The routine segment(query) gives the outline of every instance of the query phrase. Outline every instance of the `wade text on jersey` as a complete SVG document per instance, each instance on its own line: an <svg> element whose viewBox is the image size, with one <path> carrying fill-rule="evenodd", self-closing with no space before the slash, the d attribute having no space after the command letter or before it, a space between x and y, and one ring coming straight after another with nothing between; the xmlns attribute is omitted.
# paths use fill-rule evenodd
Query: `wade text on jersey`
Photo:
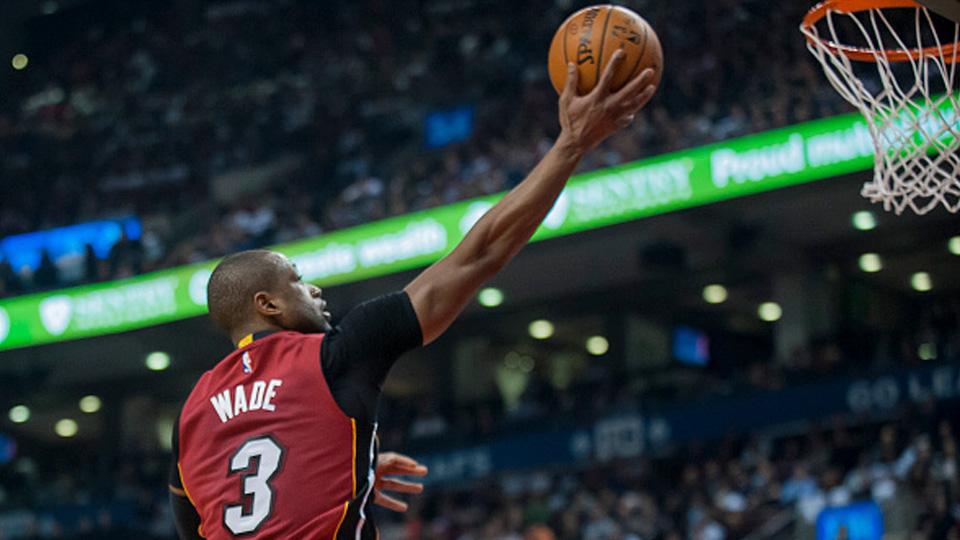
<svg viewBox="0 0 960 540"><path fill-rule="evenodd" d="M275 411L275 405L273 401L276 397L277 389L283 384L281 379L271 379L269 383L261 380L256 381L248 385L237 385L233 390L227 389L211 397L210 401L223 424L242 413L257 410Z"/></svg>

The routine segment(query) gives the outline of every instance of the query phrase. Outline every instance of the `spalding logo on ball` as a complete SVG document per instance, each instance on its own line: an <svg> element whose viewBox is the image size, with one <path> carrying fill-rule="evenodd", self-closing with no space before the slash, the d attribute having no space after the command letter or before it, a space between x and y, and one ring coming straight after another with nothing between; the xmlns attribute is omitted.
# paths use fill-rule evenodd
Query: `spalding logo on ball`
<svg viewBox="0 0 960 540"><path fill-rule="evenodd" d="M554 37L549 51L548 66L551 82L558 93L562 93L566 80L568 63L575 63L579 72L578 91L581 96L588 93L596 86L606 66L616 49L623 49L625 56L612 81L612 90L616 91L649 67L655 72L652 84L659 85L662 76L663 56L661 45L657 35L652 28L642 17L630 10L619 6L601 5L585 8L571 15L559 28Z"/></svg>

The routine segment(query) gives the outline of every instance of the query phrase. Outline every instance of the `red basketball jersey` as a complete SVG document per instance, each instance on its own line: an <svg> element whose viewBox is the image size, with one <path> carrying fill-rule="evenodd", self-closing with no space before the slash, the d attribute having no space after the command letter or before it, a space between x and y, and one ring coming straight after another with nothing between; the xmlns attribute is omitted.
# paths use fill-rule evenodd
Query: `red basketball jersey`
<svg viewBox="0 0 960 540"><path fill-rule="evenodd" d="M201 534L212 540L237 538L309 540L356 536L348 527L362 528L362 509L371 493L358 493L357 453L370 451L357 448L357 423L343 413L334 400L321 370L320 349L323 335L309 335L292 332L279 332L249 343L230 354L202 377L184 404L179 423L179 465L183 487L201 518ZM362 470L363 481L371 472Z"/></svg>

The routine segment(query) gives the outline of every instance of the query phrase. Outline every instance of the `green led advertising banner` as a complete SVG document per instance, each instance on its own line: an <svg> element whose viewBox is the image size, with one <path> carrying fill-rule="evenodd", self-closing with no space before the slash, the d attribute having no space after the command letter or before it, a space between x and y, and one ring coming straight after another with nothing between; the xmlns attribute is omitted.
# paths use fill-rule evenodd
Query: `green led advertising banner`
<svg viewBox="0 0 960 540"><path fill-rule="evenodd" d="M538 241L659 214L869 169L873 162L873 145L866 125L858 115L845 115L652 158L580 175L572 179L532 240ZM205 286L216 261L154 272L118 281L58 290L0 301L0 350L121 332L200 315L206 312ZM294 260L306 279L322 285L337 285L429 265L450 251L474 224L503 194L499 194L400 216L274 247Z"/></svg>

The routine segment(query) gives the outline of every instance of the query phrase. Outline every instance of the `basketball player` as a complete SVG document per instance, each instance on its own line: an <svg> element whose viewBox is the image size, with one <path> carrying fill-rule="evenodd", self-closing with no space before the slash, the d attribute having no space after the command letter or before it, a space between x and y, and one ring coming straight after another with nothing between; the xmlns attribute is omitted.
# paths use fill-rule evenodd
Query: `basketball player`
<svg viewBox="0 0 960 540"><path fill-rule="evenodd" d="M654 94L652 70L647 70L619 91L611 91L612 76L624 57L620 50L612 58L596 88L586 96L577 95L577 73L572 63L559 104L560 133L553 147L525 180L483 216L451 254L424 271L401 291L366 302L353 309L333 328L320 289L303 281L287 257L268 251L247 251L227 257L215 268L208 285L208 306L214 322L227 333L237 349L202 376L185 403L174 431L175 463L171 470L170 491L178 532L185 539L205 537L214 540L237 538L300 540L379 537L370 512L373 502L402 512L407 506L383 491L418 492L422 486L386 477L427 474L424 466L397 454L378 454L376 410L381 388L392 365L403 352L435 341L459 315L478 289L518 253L541 223L585 153L628 124Z"/></svg>

